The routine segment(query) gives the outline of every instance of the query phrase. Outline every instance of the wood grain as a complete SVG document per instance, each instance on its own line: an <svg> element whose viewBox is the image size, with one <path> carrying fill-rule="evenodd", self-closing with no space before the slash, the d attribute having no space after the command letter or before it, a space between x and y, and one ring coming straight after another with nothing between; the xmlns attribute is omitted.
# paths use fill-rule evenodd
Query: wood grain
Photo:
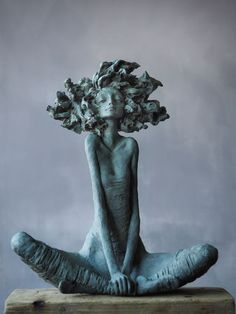
<svg viewBox="0 0 236 314"><path fill-rule="evenodd" d="M12 292L6 300L4 314L25 314L32 313L53 314L68 313L72 314L85 313L133 313L137 314L142 313L148 314L151 313L166 314L170 313L207 314L235 314L234 300L230 294L225 290L221 288L182 288L174 292L166 294L154 296L134 297L116 297L97 295L69 294L68 295L62 294L56 289L17 289Z"/></svg>

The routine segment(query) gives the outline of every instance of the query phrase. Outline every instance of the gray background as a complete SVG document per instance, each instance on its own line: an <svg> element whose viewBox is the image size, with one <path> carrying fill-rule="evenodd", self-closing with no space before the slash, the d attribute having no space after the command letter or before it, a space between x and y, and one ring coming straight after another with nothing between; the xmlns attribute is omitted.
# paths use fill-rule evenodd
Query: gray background
<svg viewBox="0 0 236 314"><path fill-rule="evenodd" d="M235 126L236 74L235 70L236 60L236 1L149 1L66 1L6 0L0 2L0 81L1 113L0 117L1 163L0 252L0 287L1 303L14 288L37 288L46 286L11 250L9 244L11 236L18 231L23 230L53 246L67 250L76 250L80 248L92 221L93 208L89 173L84 151L84 139L86 134L79 136L60 127L58 122L51 119L46 112L46 106L54 102L55 92L63 88L63 81L70 76L75 82L85 75L91 77L102 61L121 58L139 63L142 67L135 73L140 74L145 70L163 82L164 87L154 94L167 108L171 118L155 127L133 134L140 146L139 178L140 206L142 222L141 229L143 239L149 251L172 251L207 241L219 248L219 262L204 276L193 284L200 286L219 286L228 289L232 294L236 294L235 209L236 197Z"/></svg>

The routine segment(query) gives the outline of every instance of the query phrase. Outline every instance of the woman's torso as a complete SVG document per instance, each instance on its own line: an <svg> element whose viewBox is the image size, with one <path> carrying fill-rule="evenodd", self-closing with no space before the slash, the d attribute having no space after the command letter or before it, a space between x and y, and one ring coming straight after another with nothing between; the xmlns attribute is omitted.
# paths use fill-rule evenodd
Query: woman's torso
<svg viewBox="0 0 236 314"><path fill-rule="evenodd" d="M110 236L114 253L118 263L122 263L125 253L129 228L130 220L132 209L132 181L131 164L132 152L128 150L127 143L127 138L123 138L118 147L113 151L107 148L101 140L96 147L96 153L98 161L101 178L102 189L105 197L107 208ZM99 225L95 219L91 228L87 236L83 247L80 252L94 264L100 263L100 266L105 267L104 263L106 264L101 242L100 235L98 228Z"/></svg>

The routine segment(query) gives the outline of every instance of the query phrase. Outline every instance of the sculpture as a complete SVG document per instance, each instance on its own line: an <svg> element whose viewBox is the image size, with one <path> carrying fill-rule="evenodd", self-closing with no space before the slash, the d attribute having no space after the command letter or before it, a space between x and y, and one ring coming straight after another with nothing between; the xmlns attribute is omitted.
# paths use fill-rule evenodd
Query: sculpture
<svg viewBox="0 0 236 314"><path fill-rule="evenodd" d="M81 292L95 294L128 295L142 295L158 293L176 289L204 274L217 260L218 254L217 249L209 244L197 245L189 249L184 249L174 253L148 253L139 235L140 224L137 185L137 169L139 148L135 138L121 136L118 131L131 132L147 128L147 122L155 125L168 118L165 107L161 107L157 100L148 100L149 95L159 86L163 86L161 82L149 76L147 71L139 78L130 73L140 65L122 60L116 60L112 62L103 62L99 70L92 79L84 78L75 84L69 79L65 81L66 92L57 92L56 106L46 108L52 117L62 121L62 126L78 133L85 131L90 132L86 139L85 148L90 170L92 184L94 205L94 221L81 250L75 253L71 253L52 248L40 241L34 239L23 231L13 236L11 243L13 249L21 258L26 263L44 279L60 289L64 293L74 293Z"/></svg>

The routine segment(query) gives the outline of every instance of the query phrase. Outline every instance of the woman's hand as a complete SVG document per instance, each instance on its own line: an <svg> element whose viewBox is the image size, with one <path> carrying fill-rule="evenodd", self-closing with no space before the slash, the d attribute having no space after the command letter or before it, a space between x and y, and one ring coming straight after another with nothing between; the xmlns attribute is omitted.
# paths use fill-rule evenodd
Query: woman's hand
<svg viewBox="0 0 236 314"><path fill-rule="evenodd" d="M125 260L124 263L121 269L121 272L127 276L129 277L132 269L132 267L129 262L128 264Z"/></svg>
<svg viewBox="0 0 236 314"><path fill-rule="evenodd" d="M134 295L135 293L135 286L134 282L129 279L126 275L120 272L115 272L117 273L112 274L108 289L109 293L119 296L124 295Z"/></svg>

